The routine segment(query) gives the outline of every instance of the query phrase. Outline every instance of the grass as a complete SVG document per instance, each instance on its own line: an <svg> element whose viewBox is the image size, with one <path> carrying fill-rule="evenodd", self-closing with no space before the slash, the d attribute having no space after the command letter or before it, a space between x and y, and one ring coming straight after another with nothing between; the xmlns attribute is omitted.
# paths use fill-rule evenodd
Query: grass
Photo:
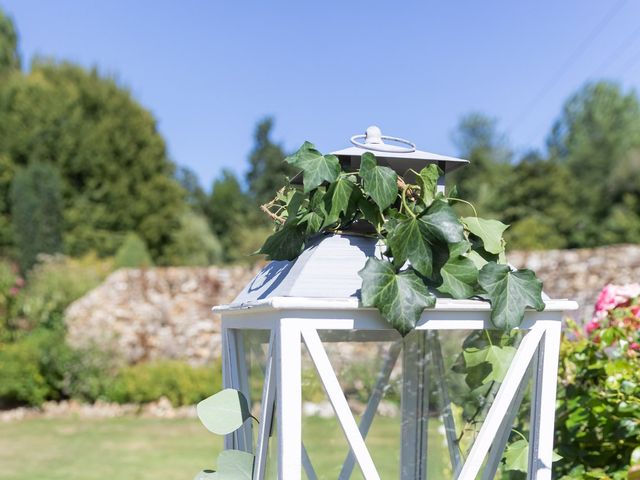
<svg viewBox="0 0 640 480"><path fill-rule="evenodd" d="M200 469L214 467L217 454L222 447L221 439L206 431L196 419L147 419L130 417L102 420L36 419L0 424L0 480L83 480L106 479L131 480L182 480L192 478ZM335 420L312 417L305 419L304 442L320 479L336 479L348 449L342 433ZM398 445L399 419L378 418L374 423L367 442L381 477L385 479L398 478L399 449ZM446 457L441 438L433 426L430 430L430 478L443 478ZM362 478L357 469L352 478Z"/></svg>

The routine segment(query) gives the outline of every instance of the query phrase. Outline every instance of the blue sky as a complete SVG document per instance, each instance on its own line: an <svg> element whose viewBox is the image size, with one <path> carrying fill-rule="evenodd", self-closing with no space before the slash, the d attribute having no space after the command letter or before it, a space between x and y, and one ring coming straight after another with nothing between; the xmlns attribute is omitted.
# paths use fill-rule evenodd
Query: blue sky
<svg viewBox="0 0 640 480"><path fill-rule="evenodd" d="M156 116L173 160L196 171L206 189L224 167L243 175L256 121L266 115L276 116L275 138L292 150L308 138L325 151L345 147L351 135L362 132L369 124L378 124L386 134L407 137L422 149L445 154L456 154L450 135L461 114L478 110L498 118L516 151L541 146L566 97L590 78L617 79L626 89L640 87L640 1L567 1L343 2L160 1L0 0L0 5L14 18L20 32L20 49L26 64L36 54L98 67L104 74L115 75Z"/></svg>

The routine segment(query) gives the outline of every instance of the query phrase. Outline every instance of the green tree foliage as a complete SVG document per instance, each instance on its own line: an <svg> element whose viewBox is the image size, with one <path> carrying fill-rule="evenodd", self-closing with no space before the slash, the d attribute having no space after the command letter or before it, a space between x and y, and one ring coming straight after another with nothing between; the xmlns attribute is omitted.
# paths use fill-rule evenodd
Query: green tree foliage
<svg viewBox="0 0 640 480"><path fill-rule="evenodd" d="M115 268L135 268L148 267L154 265L145 243L135 232L131 232L126 235L122 244L118 249L115 256Z"/></svg>
<svg viewBox="0 0 640 480"><path fill-rule="evenodd" d="M67 63L35 62L29 74L12 76L0 93L0 154L20 166L36 163L50 163L58 168L62 176L65 220L64 240L66 252L74 256L92 250L104 255L115 252L125 232L134 231L145 240L154 259L161 258L164 250L170 242L172 231L179 226L179 219L185 208L184 192L174 177L174 165L168 160L164 142L157 130L156 122L152 115L133 100L129 92L122 88L112 79L101 76L95 69L90 71Z"/></svg>
<svg viewBox="0 0 640 480"><path fill-rule="evenodd" d="M187 212L181 219L181 223L180 227L174 231L171 243L166 250L166 257L167 263L174 265L193 266L208 266L222 261L223 252L221 244L216 236L212 233L205 217L192 212Z"/></svg>
<svg viewBox="0 0 640 480"><path fill-rule="evenodd" d="M263 204L272 199L276 191L284 186L286 177L294 174L296 170L284 162L285 154L282 146L272 141L271 137L274 121L272 117L267 117L258 123L255 130L254 139L255 144L249 158L250 169L247 175L247 181L250 193L258 205Z"/></svg>
<svg viewBox="0 0 640 480"><path fill-rule="evenodd" d="M62 252L63 214L63 206L61 190L62 182L57 169L49 164L36 162L30 164L25 169L17 171L11 187L11 213L16 242L19 252L20 265L23 271L27 271L35 264L38 254L45 253L51 254Z"/></svg>
<svg viewBox="0 0 640 480"><path fill-rule="evenodd" d="M199 214L204 214L207 206L207 194L201 186L196 173L192 170L186 167L178 167L175 177L186 193L186 202L193 211Z"/></svg>
<svg viewBox="0 0 640 480"><path fill-rule="evenodd" d="M6 74L20 69L20 58L17 51L18 37L13 21L0 8L0 82Z"/></svg>
<svg viewBox="0 0 640 480"><path fill-rule="evenodd" d="M509 148L505 135L498 130L497 120L476 112L465 115L459 122L453 134L453 140L461 157L470 160L469 165L459 169L448 176L448 183L456 185L461 196L475 204L479 212L486 214L497 214L499 210L499 197L498 193L510 172L510 164L513 154Z"/></svg>
<svg viewBox="0 0 640 480"><path fill-rule="evenodd" d="M624 93L620 86L614 83L601 81L587 84L567 100L558 119L554 125L548 140L549 153L552 160L566 165L579 184L575 194L579 201L580 208L576 215L581 218L576 231L576 243L587 246L605 243L607 236L602 222L610 220L610 213L627 192L637 196L638 186L631 181L640 176L634 151L640 147L640 104L635 92ZM619 237L620 241L637 241L637 237ZM625 226L623 230L634 232L638 228Z"/></svg>
<svg viewBox="0 0 640 480"><path fill-rule="evenodd" d="M223 252L222 256L224 262L233 262L254 263L258 258L249 255L257 250L271 231L249 193L244 192L240 183L234 174L227 170L223 170L221 176L214 181L211 194L208 200L207 214L212 230L221 243Z"/></svg>
<svg viewBox="0 0 640 480"><path fill-rule="evenodd" d="M563 248L577 245L572 237L577 221L575 213L578 209L576 194L579 185L565 165L545 160L535 153L530 153L518 163L506 179L500 192L504 205L501 217L505 223L512 224L505 237L512 248L533 249Z"/></svg>

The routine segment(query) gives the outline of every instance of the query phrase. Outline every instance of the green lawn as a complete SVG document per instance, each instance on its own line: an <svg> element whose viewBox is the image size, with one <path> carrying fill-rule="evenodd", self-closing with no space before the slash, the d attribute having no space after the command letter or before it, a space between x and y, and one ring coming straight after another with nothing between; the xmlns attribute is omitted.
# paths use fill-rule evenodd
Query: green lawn
<svg viewBox="0 0 640 480"><path fill-rule="evenodd" d="M213 468L222 443L220 439L203 428L197 419L162 420L125 417L106 420L39 419L0 424L0 480L83 480L106 479L131 480L189 480L202 468ZM309 417L305 422L304 440L319 477L325 479L336 479L347 450L343 435L335 421ZM397 419L377 418L368 439L374 460L382 478L387 479L398 478L397 468L399 451L396 440L399 427ZM433 450L430 472L435 473L430 478L442 478L446 456L439 436L433 427L429 439ZM352 478L362 478L354 474Z"/></svg>

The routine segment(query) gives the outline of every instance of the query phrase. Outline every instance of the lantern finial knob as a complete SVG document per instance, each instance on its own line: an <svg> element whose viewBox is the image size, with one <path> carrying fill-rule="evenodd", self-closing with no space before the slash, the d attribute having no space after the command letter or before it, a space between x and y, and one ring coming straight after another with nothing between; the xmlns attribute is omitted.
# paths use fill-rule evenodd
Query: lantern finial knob
<svg viewBox="0 0 640 480"><path fill-rule="evenodd" d="M367 127L365 134L365 144L384 144L382 137L381 129L374 125Z"/></svg>

